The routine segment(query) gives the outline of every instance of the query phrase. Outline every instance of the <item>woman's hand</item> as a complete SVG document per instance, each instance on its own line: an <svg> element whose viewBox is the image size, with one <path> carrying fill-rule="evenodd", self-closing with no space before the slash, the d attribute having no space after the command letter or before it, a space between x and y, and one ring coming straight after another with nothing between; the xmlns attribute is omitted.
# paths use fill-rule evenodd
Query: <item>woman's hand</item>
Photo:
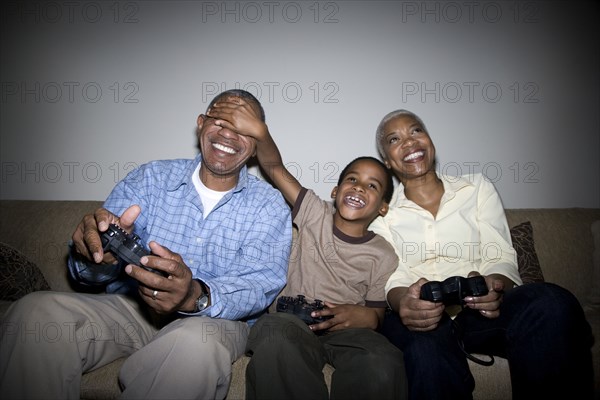
<svg viewBox="0 0 600 400"><path fill-rule="evenodd" d="M497 318L500 314L500 304L502 303L503 295L505 291L505 287L512 287L510 280L502 275L496 274L485 276L486 283L489 291L487 295L483 296L469 296L464 298L465 306L479 311L483 316L489 318ZM479 275L475 270L469 273L468 277Z"/></svg>
<svg viewBox="0 0 600 400"><path fill-rule="evenodd" d="M437 303L420 299L421 286L428 281L422 278L407 288L396 288L391 290L388 294L388 299L394 310L398 312L402 322L410 331L430 331L436 329L442 317L445 307L442 303Z"/></svg>

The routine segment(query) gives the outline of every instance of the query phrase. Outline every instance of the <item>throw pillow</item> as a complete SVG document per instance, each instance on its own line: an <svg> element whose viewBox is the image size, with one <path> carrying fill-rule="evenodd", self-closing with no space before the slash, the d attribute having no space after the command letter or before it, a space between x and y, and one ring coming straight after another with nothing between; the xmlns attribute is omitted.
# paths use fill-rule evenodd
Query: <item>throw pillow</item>
<svg viewBox="0 0 600 400"><path fill-rule="evenodd" d="M510 231L513 246L517 254L518 267L519 273L524 284L536 282L543 282L544 279L534 244L533 229L532 225L530 221L527 221L511 228Z"/></svg>
<svg viewBox="0 0 600 400"><path fill-rule="evenodd" d="M0 242L0 300L14 301L33 291L46 290L50 290L50 287L38 267L20 252L7 244Z"/></svg>

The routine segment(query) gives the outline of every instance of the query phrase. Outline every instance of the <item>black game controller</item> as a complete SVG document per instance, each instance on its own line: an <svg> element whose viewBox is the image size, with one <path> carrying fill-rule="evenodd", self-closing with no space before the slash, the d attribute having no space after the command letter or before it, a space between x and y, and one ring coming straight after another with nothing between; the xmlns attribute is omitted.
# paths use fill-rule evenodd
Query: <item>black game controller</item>
<svg viewBox="0 0 600 400"><path fill-rule="evenodd" d="M285 296L279 297L277 300L276 311L293 314L297 316L307 324L309 325L321 323L334 317L332 316L312 317L311 314L314 311L324 310L325 306L321 300L316 300L312 303L308 303L303 295L298 295L297 297Z"/></svg>
<svg viewBox="0 0 600 400"><path fill-rule="evenodd" d="M448 278L441 282L437 281L430 281L426 283L421 287L420 298L424 300L435 302L442 302L447 305L454 304L462 305L464 298L468 296L482 296L488 294L488 289L484 277L479 275L468 278L457 276Z"/></svg>
<svg viewBox="0 0 600 400"><path fill-rule="evenodd" d="M125 231L116 224L109 224L108 228L101 236L103 250L112 252L119 260L127 264L133 264L141 267L149 271L166 277L168 275L164 272L141 265L140 262L141 257L152 254L142 245L140 238L136 235L132 233L130 234Z"/></svg>

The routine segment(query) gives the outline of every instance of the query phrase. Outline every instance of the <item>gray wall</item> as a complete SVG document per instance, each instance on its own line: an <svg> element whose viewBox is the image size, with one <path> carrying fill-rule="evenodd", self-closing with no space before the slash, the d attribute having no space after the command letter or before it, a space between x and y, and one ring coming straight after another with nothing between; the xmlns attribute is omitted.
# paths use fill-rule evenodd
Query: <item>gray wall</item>
<svg viewBox="0 0 600 400"><path fill-rule="evenodd" d="M246 2L152 1L14 2L2 2L0 129L1 184L0 199L104 199L116 182L135 166L153 159L192 157L196 154L195 120L215 94L227 88L241 87L257 95L264 104L270 129L289 167L306 187L327 198L343 166L357 155L376 155L373 132L382 116L397 107L412 110L424 118L438 151L440 170L450 174L483 172L496 186L507 208L600 207L600 150L598 26L598 7L591 2L553 1L346 1Z"/></svg>

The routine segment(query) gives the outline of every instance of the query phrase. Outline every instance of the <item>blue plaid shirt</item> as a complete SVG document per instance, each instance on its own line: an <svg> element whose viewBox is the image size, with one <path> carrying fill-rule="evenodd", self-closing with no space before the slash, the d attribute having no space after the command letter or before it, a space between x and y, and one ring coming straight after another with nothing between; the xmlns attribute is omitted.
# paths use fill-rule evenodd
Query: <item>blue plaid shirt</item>
<svg viewBox="0 0 600 400"><path fill-rule="evenodd" d="M223 197L207 217L203 219L203 206L192 181L192 175L201 158L200 154L193 160L171 160L150 162L129 173L127 177L117 184L105 202L104 207L116 215L121 215L125 209L135 204L141 206L141 213L135 223L134 231L146 244L153 240L181 255L185 263L192 271L194 277L203 280L210 288L212 305L197 314L234 320L254 320L270 305L285 284L292 235L290 210L280 193L269 184L248 173L246 166L241 170L237 186ZM133 280L123 273L111 277L98 271L107 271L106 266L101 269L72 256L69 262L69 269L73 277L85 284L108 283L107 292L119 292L125 286L121 280Z"/></svg>

